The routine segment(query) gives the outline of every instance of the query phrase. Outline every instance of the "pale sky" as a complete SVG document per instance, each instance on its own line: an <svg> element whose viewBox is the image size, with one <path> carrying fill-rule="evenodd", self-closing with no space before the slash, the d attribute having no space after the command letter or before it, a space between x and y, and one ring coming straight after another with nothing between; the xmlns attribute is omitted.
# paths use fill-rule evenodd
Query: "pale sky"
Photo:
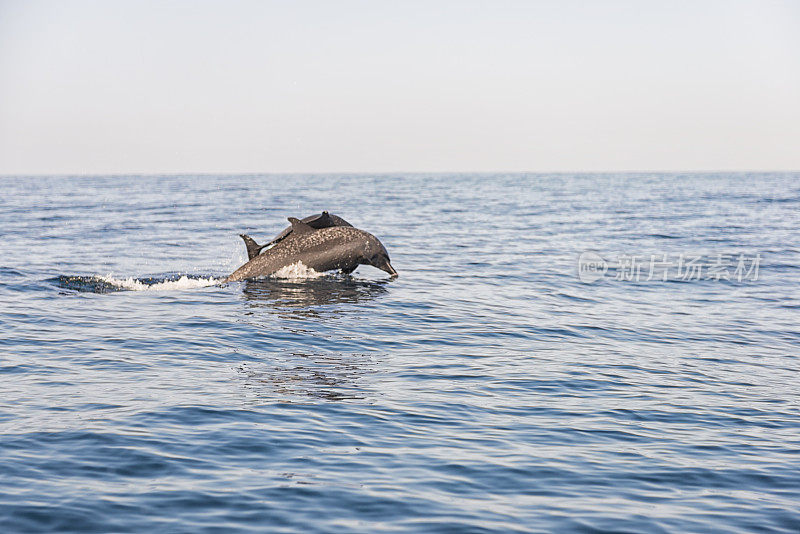
<svg viewBox="0 0 800 534"><path fill-rule="evenodd" d="M0 0L0 174L472 171L760 170L800 170L800 1L738 0L650 1L256 1L82 1Z"/></svg>

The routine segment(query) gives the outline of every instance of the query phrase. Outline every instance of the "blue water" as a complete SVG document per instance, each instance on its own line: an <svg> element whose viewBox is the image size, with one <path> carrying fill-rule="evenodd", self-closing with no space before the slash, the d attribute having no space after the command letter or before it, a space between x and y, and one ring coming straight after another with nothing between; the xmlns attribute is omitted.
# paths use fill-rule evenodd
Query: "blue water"
<svg viewBox="0 0 800 534"><path fill-rule="evenodd" d="M0 532L799 532L800 520L800 174L750 174L256 176L3 177L0 185ZM267 240L287 225L285 217L309 215L327 209L382 239L400 276L395 280L366 265L349 277L338 275L213 285L247 259L239 232ZM621 255L760 256L758 275L743 279L625 279ZM581 283L576 262L584 250L608 260L604 278Z"/></svg>

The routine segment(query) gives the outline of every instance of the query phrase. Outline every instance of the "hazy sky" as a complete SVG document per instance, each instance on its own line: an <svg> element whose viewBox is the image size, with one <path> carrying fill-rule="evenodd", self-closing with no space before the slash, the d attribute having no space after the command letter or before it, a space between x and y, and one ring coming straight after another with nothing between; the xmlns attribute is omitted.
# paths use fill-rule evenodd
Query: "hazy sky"
<svg viewBox="0 0 800 534"><path fill-rule="evenodd" d="M0 0L0 174L211 172L667 170L800 170L800 1L564 1L281 1L71 1Z"/></svg>

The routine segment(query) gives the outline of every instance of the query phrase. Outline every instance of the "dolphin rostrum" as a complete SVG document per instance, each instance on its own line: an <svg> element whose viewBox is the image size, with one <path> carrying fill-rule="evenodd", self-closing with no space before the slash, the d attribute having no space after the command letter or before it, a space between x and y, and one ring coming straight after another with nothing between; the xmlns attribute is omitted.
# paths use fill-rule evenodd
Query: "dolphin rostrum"
<svg viewBox="0 0 800 534"><path fill-rule="evenodd" d="M352 225L343 219L324 210L322 213L306 217L300 220L315 229L325 228L335 226L344 226L351 227ZM263 245L260 245L248 235L240 233L240 237L244 240L248 254L248 259L252 259L260 253L264 249L276 244L289 236L292 231L292 225L285 229L269 242Z"/></svg>
<svg viewBox="0 0 800 534"><path fill-rule="evenodd" d="M387 250L376 237L362 230L349 226L330 226L319 229L290 216L291 231L271 248L262 253L258 254L221 282L225 283L268 276L283 268L300 262L305 266L319 272L339 269L346 274L352 273L361 264L371 265L384 271L395 277L397 273L391 265Z"/></svg>

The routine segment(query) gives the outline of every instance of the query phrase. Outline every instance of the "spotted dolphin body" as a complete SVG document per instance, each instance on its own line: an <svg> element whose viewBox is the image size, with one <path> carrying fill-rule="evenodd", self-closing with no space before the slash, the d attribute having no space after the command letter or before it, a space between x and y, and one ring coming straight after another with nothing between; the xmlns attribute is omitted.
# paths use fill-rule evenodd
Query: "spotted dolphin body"
<svg viewBox="0 0 800 534"><path fill-rule="evenodd" d="M338 226L352 227L353 226L342 218L325 211L321 213L303 218L301 221L316 229ZM252 259L259 254L264 249L276 244L284 239L291 234L293 226L290 226L285 229L269 242L263 245L260 245L248 235L240 233L240 237L244 240L248 254L248 259Z"/></svg>
<svg viewBox="0 0 800 534"><path fill-rule="evenodd" d="M292 229L271 248L255 256L225 279L223 283L252 279L271 275L283 268L300 262L306 267L319 272L339 270L347 274L351 273L360 265L371 265L388 273L394 277L397 273L391 265L387 250L376 237L362 230L349 226L330 226L318 229L295 218L288 218Z"/></svg>

